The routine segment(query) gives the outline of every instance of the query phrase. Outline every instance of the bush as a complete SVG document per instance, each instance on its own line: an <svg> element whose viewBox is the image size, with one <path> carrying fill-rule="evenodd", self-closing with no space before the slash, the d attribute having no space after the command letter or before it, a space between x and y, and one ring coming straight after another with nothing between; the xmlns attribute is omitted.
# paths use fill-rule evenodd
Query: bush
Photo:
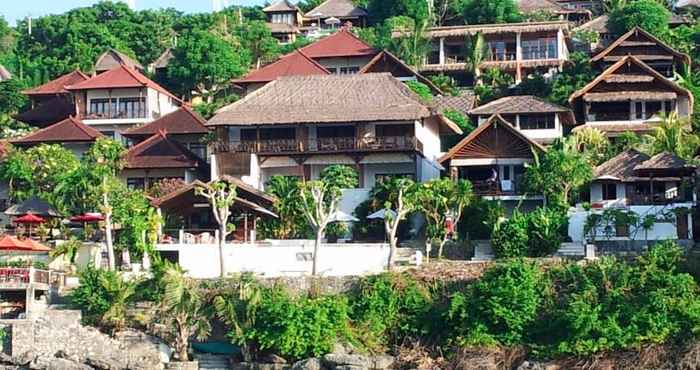
<svg viewBox="0 0 700 370"><path fill-rule="evenodd" d="M128 305L132 302L136 291L136 283L124 280L117 272L98 269L90 266L79 274L80 285L71 292L70 302L81 309L87 322L118 330L126 326Z"/></svg>
<svg viewBox="0 0 700 370"><path fill-rule="evenodd" d="M633 263L624 263L610 257L584 266L570 264L550 272L552 279L556 282L558 299L548 315L542 320L544 327L540 332L539 344L550 344L555 354L589 355L594 353L638 347L646 343L665 343L671 340L681 340L690 338L697 334L700 327L700 298L697 285L690 275L678 272L677 268L680 262L681 251L673 242L665 242L655 246Z"/></svg>
<svg viewBox="0 0 700 370"><path fill-rule="evenodd" d="M659 37L668 29L668 24L671 14L660 2L653 0L635 0L613 11L609 14L608 27L612 33L619 36L636 26L638 26L648 32Z"/></svg>
<svg viewBox="0 0 700 370"><path fill-rule="evenodd" d="M496 256L500 258L525 257L541 257L548 256L556 252L564 239L566 233L567 215L556 209L550 208L538 208L530 213L523 213L516 210L510 219L502 219L495 224L492 234L492 247Z"/></svg>
<svg viewBox="0 0 700 370"><path fill-rule="evenodd" d="M330 352L337 340L349 338L349 311L347 299L341 296L325 296L317 298L291 298L287 293L280 289L272 289L265 292L257 308L255 325L249 336L258 346L260 350L271 350L286 358L299 359L311 357L317 357Z"/></svg>
<svg viewBox="0 0 700 370"><path fill-rule="evenodd" d="M446 319L454 330L452 336L458 343L474 345L492 345L496 344L511 345L522 343L528 329L535 321L538 316L538 310L542 304L546 283L545 277L534 264L520 259L501 264L488 270L481 279L470 286L463 292L458 292L452 297Z"/></svg>
<svg viewBox="0 0 700 370"><path fill-rule="evenodd" d="M386 273L381 275L367 277L359 282L357 287L350 296L351 318L357 329L357 334L364 345L371 349L384 349L391 344L398 344L406 338L416 338L426 334L423 326L425 316L432 304L432 296L428 289L408 275Z"/></svg>
<svg viewBox="0 0 700 370"><path fill-rule="evenodd" d="M527 255L529 239L528 236L528 216L516 210L509 219L502 219L496 222L493 229L491 237L491 242L493 251L496 257L501 258L523 257Z"/></svg>
<svg viewBox="0 0 700 370"><path fill-rule="evenodd" d="M429 87L421 82L415 81L408 81L404 83L412 90L412 91L418 95L423 102L431 102L433 98L432 93Z"/></svg>

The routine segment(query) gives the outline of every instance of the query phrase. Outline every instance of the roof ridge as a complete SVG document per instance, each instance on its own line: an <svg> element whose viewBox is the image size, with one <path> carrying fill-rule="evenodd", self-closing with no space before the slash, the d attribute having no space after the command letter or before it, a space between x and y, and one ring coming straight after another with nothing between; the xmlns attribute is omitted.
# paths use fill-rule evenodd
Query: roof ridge
<svg viewBox="0 0 700 370"><path fill-rule="evenodd" d="M664 42L642 28L638 26L634 26L634 27L624 34L619 37L607 47L603 50L591 58L591 62L597 62L608 54L631 36L641 32L642 35L650 39L660 46L668 51L673 54L685 60L683 61L689 64L690 60L690 56L671 47Z"/></svg>

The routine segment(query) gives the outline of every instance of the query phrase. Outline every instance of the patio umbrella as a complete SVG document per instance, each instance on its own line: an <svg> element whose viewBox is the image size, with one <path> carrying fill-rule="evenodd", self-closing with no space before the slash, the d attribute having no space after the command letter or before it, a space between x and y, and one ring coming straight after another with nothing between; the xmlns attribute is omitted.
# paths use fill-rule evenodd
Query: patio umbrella
<svg viewBox="0 0 700 370"><path fill-rule="evenodd" d="M8 235L4 235L0 240L0 251L32 251L34 247L22 241L15 237Z"/></svg>
<svg viewBox="0 0 700 370"><path fill-rule="evenodd" d="M32 251L39 252L47 252L51 251L51 248L41 243L30 238L26 238L28 239L21 240L19 241L23 242L32 248Z"/></svg>
<svg viewBox="0 0 700 370"><path fill-rule="evenodd" d="M20 224L25 224L27 227L29 236L31 236L31 226L33 225L37 225L45 222L46 220L43 218L36 215L32 213L28 213L22 216L21 216L14 219L14 222Z"/></svg>
<svg viewBox="0 0 700 370"><path fill-rule="evenodd" d="M359 219L340 210L337 210L331 217L331 222L357 222L360 220Z"/></svg>
<svg viewBox="0 0 700 370"><path fill-rule="evenodd" d="M104 217L99 213L85 213L85 214L74 216L70 218L70 221L76 222L87 223L97 222L104 221Z"/></svg>
<svg viewBox="0 0 700 370"><path fill-rule="evenodd" d="M368 216L367 215L367 219L385 219L387 212L393 218L397 217L396 216L396 212L392 210L382 209L378 211L373 213Z"/></svg>

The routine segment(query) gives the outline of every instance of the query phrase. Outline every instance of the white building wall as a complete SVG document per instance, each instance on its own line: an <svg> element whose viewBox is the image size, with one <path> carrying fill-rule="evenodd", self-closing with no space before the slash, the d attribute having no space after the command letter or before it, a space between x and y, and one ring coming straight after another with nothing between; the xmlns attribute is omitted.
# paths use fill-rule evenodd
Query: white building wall
<svg viewBox="0 0 700 370"><path fill-rule="evenodd" d="M314 240L295 241L279 241L285 245L276 246L266 245L228 245L224 247L224 262L226 275L246 272L250 272L268 277L295 276L311 275ZM382 244L335 244L322 246L319 251L318 266L319 276L345 276L369 274L383 272L388 261L389 246ZM156 248L161 251L178 251L180 264L189 276L202 279L207 278L217 278L219 274L219 254L217 245L160 245Z"/></svg>
<svg viewBox="0 0 700 370"><path fill-rule="evenodd" d="M415 175L415 171L416 167L414 163L388 163L386 164L364 164L364 170L365 188L370 189L374 187L376 183L376 175L395 175L408 174Z"/></svg>
<svg viewBox="0 0 700 370"><path fill-rule="evenodd" d="M421 121L414 121L416 138L423 144L423 155L430 160L435 160L440 157L441 153L439 126L438 120L429 120L428 119Z"/></svg>

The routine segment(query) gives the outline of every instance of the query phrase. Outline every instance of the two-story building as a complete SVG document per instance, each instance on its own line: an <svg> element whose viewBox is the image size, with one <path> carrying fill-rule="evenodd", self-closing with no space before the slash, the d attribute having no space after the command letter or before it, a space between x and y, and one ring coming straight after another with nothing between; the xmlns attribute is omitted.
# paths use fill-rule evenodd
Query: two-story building
<svg viewBox="0 0 700 370"><path fill-rule="evenodd" d="M15 119L33 126L44 127L54 124L76 114L75 105L71 92L65 87L88 80L90 77L78 70L75 70L43 84L30 89L24 90L22 93L28 97L30 102L30 109L16 115Z"/></svg>
<svg viewBox="0 0 700 370"><path fill-rule="evenodd" d="M468 112L478 125L484 124L493 116L497 114L510 123L523 134L532 140L544 145L550 144L555 140L569 133L575 124L575 118L571 110L532 95L522 95L520 96L507 96L472 109Z"/></svg>
<svg viewBox="0 0 700 370"><path fill-rule="evenodd" d="M351 0L326 0L311 10L304 14L304 24L308 35L313 37L321 34L325 31L337 29L340 25L344 25L349 23L355 26L365 27L367 24L368 12L363 8L357 5Z"/></svg>
<svg viewBox="0 0 700 370"><path fill-rule="evenodd" d="M590 188L590 209L586 209L580 204L571 211L569 233L573 241L612 240L652 240L678 239L683 240L692 238L692 209L695 203L694 190L694 174L696 168L670 153L664 152L651 156L630 148L597 167ZM633 217L625 217L624 221L617 219L608 220L601 215L607 210L614 210L618 213L631 214Z"/></svg>
<svg viewBox="0 0 700 370"><path fill-rule="evenodd" d="M119 140L123 140L120 134L130 128L148 123L178 109L182 104L181 100L136 70L122 64L115 68L99 74L87 80L66 87L67 91L73 92L77 114L85 124L96 129L106 136Z"/></svg>
<svg viewBox="0 0 700 370"><path fill-rule="evenodd" d="M266 14L267 20L267 25L270 29L273 37L277 39L282 44L293 43L301 32L300 28L303 24L303 18L301 10L294 4L287 0L278 0L261 10Z"/></svg>
<svg viewBox="0 0 700 370"><path fill-rule="evenodd" d="M472 183L475 194L481 196L486 199L499 200L510 210L519 205L521 209L533 208L543 203L543 197L539 194L528 194L522 185L526 164L534 162L536 153L542 153L546 151L545 147L528 137L511 122L506 121L501 115L495 114L485 121L438 160L442 166L447 169L452 179L467 179Z"/></svg>
<svg viewBox="0 0 700 370"><path fill-rule="evenodd" d="M673 79L675 72L682 71L685 66L690 65L690 57L686 54L677 51L649 33L638 27L634 27L592 58L591 62L602 70L607 68L626 56L633 56L664 76Z"/></svg>
<svg viewBox="0 0 700 370"><path fill-rule="evenodd" d="M479 25L450 26L430 28L426 33L431 43L431 50L420 72L424 74L447 74L463 85L472 85L474 77L467 70L467 49L468 40L480 34L484 37L488 47L484 62L478 67L482 70L492 68L504 71L512 75L515 82L519 82L528 75L534 73L552 73L560 69L569 58L569 50L567 45L570 23L566 21L556 21L552 22L537 22Z"/></svg>
<svg viewBox="0 0 700 370"><path fill-rule="evenodd" d="M340 164L348 165L357 169L361 188L370 190L379 178L397 175L410 176L419 182L438 177L442 168L437 161L440 154L441 135L461 133L460 129L453 123L435 112L406 86L388 73L374 73L351 75L325 75L281 77L242 99L220 110L206 125L216 129L218 139L212 164L212 178L228 175L236 177L257 188L263 188L272 175L285 175L316 180L327 165Z"/></svg>
<svg viewBox="0 0 700 370"><path fill-rule="evenodd" d="M652 131L653 124L660 122L662 116L675 111L679 117L688 117L692 114L693 104L693 96L691 92L665 77L634 56L624 56L608 68L595 79L580 90L571 95L569 102L576 113L578 122L585 122L585 125L578 126L575 130L585 127L595 128L603 132L609 137L614 138L625 132L646 133Z"/></svg>

